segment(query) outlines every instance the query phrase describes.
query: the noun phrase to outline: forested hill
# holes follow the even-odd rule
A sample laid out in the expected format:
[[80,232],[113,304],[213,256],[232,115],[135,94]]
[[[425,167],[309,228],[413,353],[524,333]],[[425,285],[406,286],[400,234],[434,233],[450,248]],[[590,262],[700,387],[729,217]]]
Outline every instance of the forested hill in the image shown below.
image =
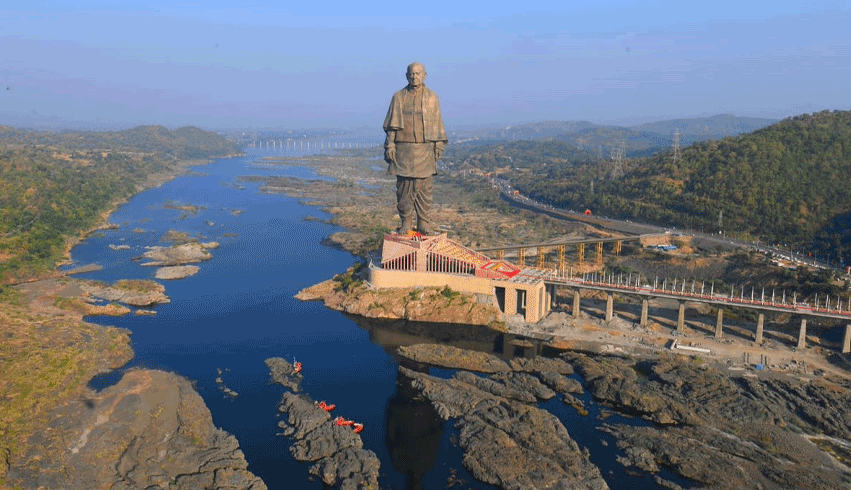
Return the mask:
[[520,169],[546,167],[569,167],[581,162],[597,162],[597,157],[593,154],[561,141],[555,140],[548,141],[474,142],[450,145],[443,160],[458,164],[459,168],[472,167],[489,172],[502,169],[507,171],[511,168]]
[[99,223],[102,215],[117,201],[127,198],[149,183],[152,175],[166,176],[178,171],[181,160],[239,153],[240,148],[218,135],[195,128],[184,128],[172,131],[156,126],[147,126],[119,132],[39,132],[0,127],[0,286],[34,277],[51,268],[60,257],[67,239]]
[[848,224],[851,206],[851,111],[827,111],[793,117],[746,135],[698,143],[683,149],[677,160],[668,152],[644,159],[627,161],[621,174],[607,162],[600,163],[595,172],[582,165],[549,166],[516,176],[515,183],[523,192],[558,205],[578,209],[591,208],[595,212],[661,224],[682,226],[700,230],[745,233],[775,242],[800,245],[812,244],[832,254],[834,259],[839,255],[851,262],[851,233]]
[[118,149],[125,151],[136,151],[146,153],[156,153],[182,159],[203,158],[236,154],[241,153],[241,149],[236,143],[229,141],[217,134],[194,127],[186,127],[170,130],[162,126],[140,126],[135,128],[119,131],[96,132],[92,131],[72,131],[50,132],[20,130],[0,125],[0,142],[12,145],[36,144],[57,146],[67,150]]

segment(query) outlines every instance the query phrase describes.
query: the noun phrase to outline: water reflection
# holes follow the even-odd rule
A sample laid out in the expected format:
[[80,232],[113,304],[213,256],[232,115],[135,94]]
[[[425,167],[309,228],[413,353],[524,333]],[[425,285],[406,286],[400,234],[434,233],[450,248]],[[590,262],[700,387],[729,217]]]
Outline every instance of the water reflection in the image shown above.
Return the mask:
[[420,490],[424,488],[425,476],[435,465],[444,431],[444,424],[430,402],[423,398],[399,373],[396,384],[396,392],[388,401],[386,410],[387,426],[385,442],[390,454],[390,459],[394,469],[405,476],[405,489]]

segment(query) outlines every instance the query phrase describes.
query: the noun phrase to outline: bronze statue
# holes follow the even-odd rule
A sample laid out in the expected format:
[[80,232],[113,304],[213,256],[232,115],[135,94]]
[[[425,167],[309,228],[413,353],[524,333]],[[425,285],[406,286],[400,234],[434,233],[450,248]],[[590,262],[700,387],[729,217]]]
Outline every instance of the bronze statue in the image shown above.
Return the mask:
[[386,134],[385,146],[385,161],[389,162],[388,172],[397,176],[396,192],[397,208],[402,223],[396,233],[405,234],[413,230],[413,216],[417,217],[417,231],[424,235],[434,234],[429,213],[432,203],[434,176],[437,172],[436,162],[441,158],[448,139],[444,128],[438,96],[424,85],[426,74],[425,67],[420,63],[412,63],[407,68],[408,85],[393,95],[383,127]]

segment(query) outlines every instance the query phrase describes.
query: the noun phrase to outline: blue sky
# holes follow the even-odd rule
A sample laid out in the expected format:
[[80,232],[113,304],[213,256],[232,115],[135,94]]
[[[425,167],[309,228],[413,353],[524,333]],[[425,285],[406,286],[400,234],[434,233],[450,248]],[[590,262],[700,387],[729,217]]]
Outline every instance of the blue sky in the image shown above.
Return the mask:
[[635,124],[648,121],[729,113],[741,116],[776,118],[829,109],[851,110],[851,5],[847,2],[733,2],[599,1],[564,7],[565,2],[446,2],[302,2],[290,7],[284,2],[161,2],[5,0],[0,7],[0,124],[33,127],[129,127],[140,124],[194,125],[206,128],[295,128],[381,126],[391,93],[405,85],[405,66],[412,61],[424,62],[429,75],[426,83],[440,95],[447,127],[507,125],[544,120],[587,120],[599,123]]

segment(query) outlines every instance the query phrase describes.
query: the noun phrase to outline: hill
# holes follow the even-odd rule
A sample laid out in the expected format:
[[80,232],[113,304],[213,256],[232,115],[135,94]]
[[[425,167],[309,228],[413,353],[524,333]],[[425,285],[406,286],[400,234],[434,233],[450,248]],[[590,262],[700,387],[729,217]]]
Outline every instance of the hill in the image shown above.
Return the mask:
[[648,123],[633,126],[629,128],[637,131],[662,134],[672,136],[676,130],[680,130],[683,144],[689,144],[695,141],[711,139],[719,139],[729,136],[749,133],[778,122],[777,120],[761,118],[738,117],[730,114],[721,114],[703,118],[694,118],[674,119]]
[[68,150],[93,150],[98,149],[142,152],[183,159],[207,158],[241,153],[241,148],[236,144],[225,139],[217,134],[194,127],[185,127],[174,130],[170,130],[162,126],[140,126],[135,128],[119,131],[96,132],[92,131],[65,131],[57,132],[20,130],[6,126],[0,126],[0,143],[8,145],[46,145]]
[[697,143],[682,149],[680,158],[675,161],[670,151],[647,158],[627,161],[620,173],[606,161],[595,167],[586,165],[538,166],[534,171],[513,176],[516,186],[533,197],[571,208],[590,208],[607,214],[670,226],[680,226],[712,232],[723,231],[743,234],[793,246],[809,246],[847,261],[851,260],[851,231],[847,226],[851,212],[851,190],[847,184],[851,178],[851,111],[827,111],[797,116],[745,135]]
[[479,142],[477,141],[449,146],[443,160],[462,169],[470,167],[489,172],[513,169],[517,170],[549,165],[561,166],[573,164],[577,162],[589,162],[596,161],[596,157],[590,153],[558,140],[549,141],[514,141],[510,142],[498,141]]
[[701,118],[687,118],[653,122],[634,126],[600,125],[585,121],[545,121],[505,127],[453,132],[452,141],[473,142],[477,141],[494,142],[529,140],[559,140],[594,154],[601,158],[609,158],[622,147],[626,156],[633,157],[649,156],[656,152],[668,150],[673,144],[675,131],[680,130],[680,144],[684,146],[695,142],[716,139],[751,132],[777,121],[768,119],[739,117],[728,114],[721,114],[716,116]]

